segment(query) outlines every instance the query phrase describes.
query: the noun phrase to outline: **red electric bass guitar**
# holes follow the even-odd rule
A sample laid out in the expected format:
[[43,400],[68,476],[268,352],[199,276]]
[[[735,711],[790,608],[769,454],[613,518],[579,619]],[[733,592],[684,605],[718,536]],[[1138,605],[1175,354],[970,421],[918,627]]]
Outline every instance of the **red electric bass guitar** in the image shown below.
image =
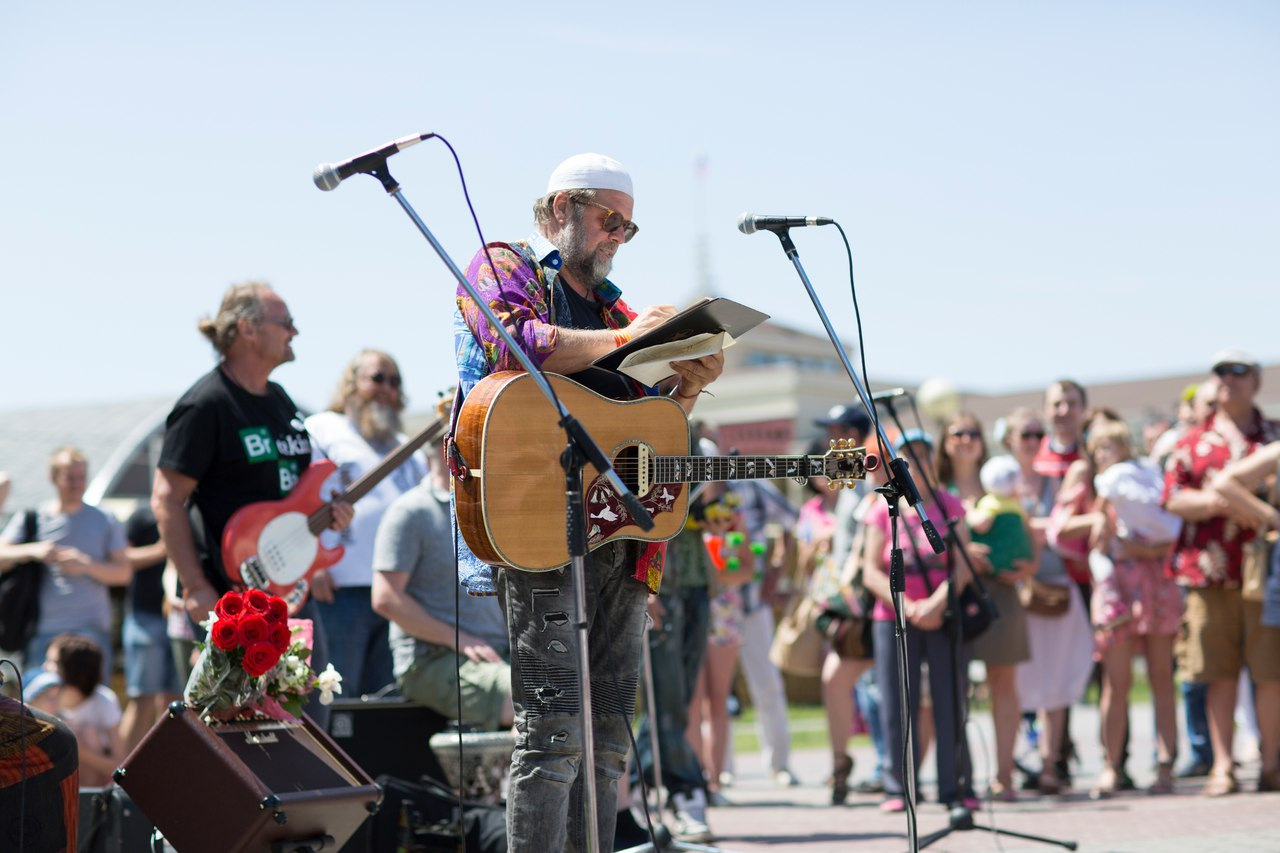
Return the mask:
[[[225,527],[222,539],[222,558],[225,571],[231,580],[284,598],[293,613],[303,605],[309,592],[309,579],[315,572],[333,565],[341,559],[345,550],[341,545],[326,549],[318,537],[332,523],[332,505],[320,494],[324,481],[337,469],[335,463],[326,459],[311,465],[304,471],[295,487],[284,499],[249,504],[236,511]],[[366,474],[330,500],[355,503],[404,462],[422,445],[440,438],[447,427],[448,420],[440,416],[398,447]]]

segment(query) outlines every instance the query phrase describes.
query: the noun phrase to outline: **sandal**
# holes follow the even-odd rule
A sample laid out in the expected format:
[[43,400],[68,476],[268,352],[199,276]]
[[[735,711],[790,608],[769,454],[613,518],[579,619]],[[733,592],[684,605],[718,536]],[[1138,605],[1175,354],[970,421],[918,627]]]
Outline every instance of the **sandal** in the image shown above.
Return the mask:
[[1016,802],[1018,798],[1016,791],[1010,786],[1005,785],[998,780],[992,780],[989,785],[988,792],[988,796],[994,801],[1006,803]]
[[847,799],[849,792],[848,780],[854,766],[854,760],[847,754],[838,754],[833,757],[833,770],[831,780],[831,805],[842,805]]
[[1257,784],[1257,792],[1262,793],[1280,791],[1280,769],[1275,769],[1268,771],[1261,771],[1259,777]]
[[1160,762],[1157,767],[1157,774],[1155,782],[1147,789],[1147,793],[1151,795],[1165,795],[1174,793],[1175,787],[1172,762]]
[[1039,792],[1043,795],[1056,795],[1061,792],[1062,786],[1055,771],[1051,765],[1042,769],[1039,775],[1038,784]]
[[1117,772],[1109,766],[1103,769],[1096,784],[1089,793],[1090,799],[1096,800],[1107,799],[1114,795],[1118,788],[1119,781]]
[[1232,771],[1220,772],[1215,770],[1210,773],[1201,792],[1203,796],[1216,797],[1238,793],[1239,787],[1236,779]]

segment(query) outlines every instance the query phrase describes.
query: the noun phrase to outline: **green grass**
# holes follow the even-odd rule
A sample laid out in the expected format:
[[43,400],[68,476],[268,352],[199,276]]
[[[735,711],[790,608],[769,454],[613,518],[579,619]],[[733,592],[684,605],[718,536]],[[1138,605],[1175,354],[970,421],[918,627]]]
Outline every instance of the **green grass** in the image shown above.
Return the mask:
[[[791,748],[796,749],[818,748],[825,749],[829,746],[824,708],[820,705],[791,703],[788,709],[789,729],[791,736]],[[735,753],[757,753],[760,748],[756,727],[756,710],[748,705],[731,723]],[[1143,666],[1135,666],[1129,700],[1131,705],[1145,705],[1151,702],[1150,686]],[[971,709],[975,711],[990,711],[989,702],[980,690],[972,701]],[[1099,689],[1092,681],[1086,691],[1084,702],[1093,705],[1098,705]],[[866,745],[869,739],[866,735],[859,735],[851,740],[855,745]]]
[[[829,744],[827,732],[825,711],[821,705],[801,704],[790,704],[788,710],[789,728],[792,749],[827,748]],[[740,715],[732,719],[731,725],[735,753],[741,754],[758,752],[760,748],[756,727],[756,713],[754,707],[746,707]],[[867,735],[860,735],[852,740],[856,744],[868,743]]]

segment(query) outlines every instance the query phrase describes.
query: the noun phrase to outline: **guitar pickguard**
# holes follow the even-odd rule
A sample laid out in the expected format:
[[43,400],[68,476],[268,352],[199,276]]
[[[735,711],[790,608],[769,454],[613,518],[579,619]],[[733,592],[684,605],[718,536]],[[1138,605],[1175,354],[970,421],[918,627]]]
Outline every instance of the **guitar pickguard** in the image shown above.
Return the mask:
[[[620,497],[603,477],[599,476],[590,483],[585,494],[585,507],[587,514],[588,549],[596,548],[624,527],[638,526]],[[642,505],[651,516],[672,512],[684,488],[684,484],[656,484],[649,493],[640,499]]]

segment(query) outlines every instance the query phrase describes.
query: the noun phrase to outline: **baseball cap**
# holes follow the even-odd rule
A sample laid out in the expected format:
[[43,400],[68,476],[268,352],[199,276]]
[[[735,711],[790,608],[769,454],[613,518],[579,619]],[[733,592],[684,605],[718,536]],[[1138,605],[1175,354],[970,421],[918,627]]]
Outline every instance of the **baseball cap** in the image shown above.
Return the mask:
[[824,418],[815,419],[814,424],[822,427],[840,426],[857,431],[864,435],[870,432],[871,426],[870,419],[862,409],[854,405],[839,404],[832,407]]
[[546,190],[547,194],[574,189],[616,190],[634,198],[631,176],[619,162],[607,156],[594,153],[584,153],[569,157],[558,165],[550,176]]
[[916,428],[910,428],[901,433],[894,441],[894,445],[895,451],[900,451],[908,444],[914,442],[921,442],[933,448],[933,441],[929,434],[922,429]]
[[1229,348],[1221,351],[1216,354],[1212,363],[1211,370],[1215,370],[1221,366],[1231,364],[1239,364],[1247,366],[1256,371],[1260,371],[1260,364],[1253,355],[1242,350]]

